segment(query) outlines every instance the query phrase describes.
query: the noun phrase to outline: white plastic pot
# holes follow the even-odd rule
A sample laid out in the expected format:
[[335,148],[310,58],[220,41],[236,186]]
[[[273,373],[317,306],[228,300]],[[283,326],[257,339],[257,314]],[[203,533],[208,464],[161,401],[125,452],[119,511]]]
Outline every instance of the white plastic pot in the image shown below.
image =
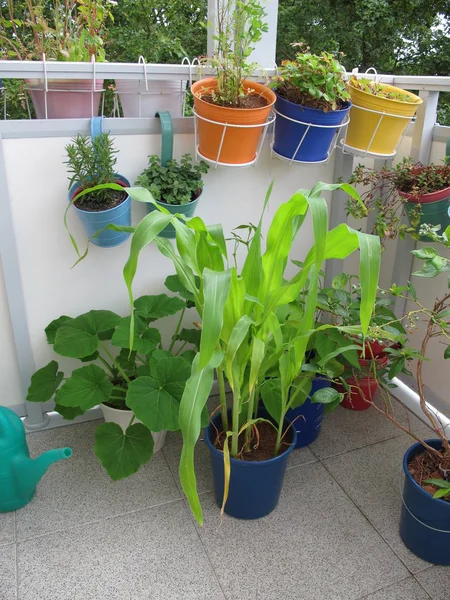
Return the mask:
[[[125,431],[130,423],[132,412],[128,410],[115,409],[104,404],[100,404],[100,406],[104,416],[105,422],[112,422],[118,424]],[[154,447],[153,454],[154,454],[162,449],[164,445],[167,431],[165,430],[159,432],[152,432],[152,436],[154,441]],[[132,423],[142,423],[140,420],[136,419]]]
[[[48,81],[48,93],[45,92],[45,83],[43,79],[27,80],[27,85],[35,110],[37,119],[45,119],[46,117],[50,119],[69,118],[90,118],[98,115],[100,101],[103,90],[103,80],[95,80],[95,89],[99,91],[93,91],[93,80],[54,80]],[[47,116],[45,110],[45,96],[47,93]]]
[[182,107],[183,97],[186,87],[186,81],[158,81],[148,80],[148,91],[144,80],[116,80],[116,90],[119,96],[123,111],[124,117],[141,117],[150,118],[154,117],[156,112],[161,111],[170,111],[172,118],[177,118],[182,116]]

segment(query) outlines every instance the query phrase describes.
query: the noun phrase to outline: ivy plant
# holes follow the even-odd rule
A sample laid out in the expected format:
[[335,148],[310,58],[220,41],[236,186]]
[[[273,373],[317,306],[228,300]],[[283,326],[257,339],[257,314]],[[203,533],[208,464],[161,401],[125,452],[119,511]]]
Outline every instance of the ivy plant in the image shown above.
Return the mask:
[[[116,481],[133,474],[152,457],[153,439],[151,433],[166,430],[174,431],[179,429],[178,411],[185,385],[190,376],[191,366],[200,337],[198,329],[180,329],[186,308],[194,306],[192,298],[175,275],[166,278],[166,286],[180,295],[171,297],[165,294],[142,296],[135,301],[133,313],[135,326],[133,341],[129,337],[130,317],[123,317],[109,310],[92,310],[74,318],[64,315],[51,322],[45,330],[47,341],[60,356],[77,359],[84,364],[66,377],[54,359],[32,376],[27,398],[30,402],[45,402],[55,397],[55,409],[65,419],[73,419],[94,407],[103,403],[111,407],[128,411],[131,418],[125,432],[116,423],[104,423],[97,427],[95,438],[95,453],[111,478]],[[150,326],[158,319],[180,313],[175,330],[167,349],[163,347],[159,329]]]
[[184,205],[196,199],[200,194],[203,188],[203,184],[202,175],[207,173],[209,166],[203,160],[193,166],[191,154],[184,154],[179,162],[173,159],[168,161],[165,166],[161,166],[161,161],[159,155],[150,155],[148,167],[144,170],[137,179],[136,184],[150,191],[156,201],[174,205]]

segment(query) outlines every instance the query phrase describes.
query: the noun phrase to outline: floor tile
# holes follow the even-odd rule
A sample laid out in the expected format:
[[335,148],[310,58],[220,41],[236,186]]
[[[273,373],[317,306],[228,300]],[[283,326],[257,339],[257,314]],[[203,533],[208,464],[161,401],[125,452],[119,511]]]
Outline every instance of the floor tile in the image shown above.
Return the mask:
[[[325,418],[319,438],[309,447],[319,459],[335,455],[399,436],[404,434],[400,429],[372,407],[364,411],[353,411],[339,406],[335,411]],[[430,431],[423,423],[394,399],[393,403],[395,412],[401,424],[405,425],[409,423],[412,430],[426,435]]]
[[288,469],[299,466],[309,463],[317,461],[316,457],[307,446],[302,448],[299,448],[294,450],[290,455],[287,467]]
[[224,600],[221,591],[191,520],[186,517],[186,512],[182,500],[170,504],[103,521],[86,527],[81,527],[18,543],[19,600],[168,600]]
[[379,588],[381,581],[388,584],[404,579],[409,573],[320,463],[311,463],[287,472],[279,506],[275,511],[263,519],[252,521],[242,521],[225,516],[221,523],[218,509],[211,493],[201,496],[205,521],[204,528],[198,528],[202,541],[228,600],[321,600],[328,598],[335,600],[354,600]]
[[407,550],[400,538],[398,532],[401,507],[401,488],[403,479],[402,468],[402,459],[405,452],[412,443],[411,437],[405,435],[396,438],[324,460],[324,464],[338,482],[412,572],[418,572],[430,564],[420,559]]
[[394,584],[377,592],[365,596],[360,600],[430,600],[430,596],[425,591],[421,585],[412,577],[411,577],[399,583]]
[[1,600],[16,600],[17,596],[16,573],[16,549],[15,544],[10,544],[10,545],[2,547],[0,551],[0,596]]
[[51,466],[38,485],[36,495],[32,502],[16,513],[17,540],[21,540],[53,531],[58,531],[82,524],[160,504],[180,498],[180,494],[175,484],[163,455],[158,453],[134,475],[121,481],[112,481],[106,473],[93,452],[94,432],[98,422],[90,422],[33,434],[28,437],[31,455],[35,456],[46,450],[57,447],[70,446],[73,450],[73,457]]
[[14,521],[15,515],[13,511],[8,513],[0,513],[0,546],[7,544],[13,543],[15,540],[15,525]]
[[416,575],[416,578],[427,591],[433,600],[449,600],[450,596],[450,566],[433,566],[433,567],[422,572]]

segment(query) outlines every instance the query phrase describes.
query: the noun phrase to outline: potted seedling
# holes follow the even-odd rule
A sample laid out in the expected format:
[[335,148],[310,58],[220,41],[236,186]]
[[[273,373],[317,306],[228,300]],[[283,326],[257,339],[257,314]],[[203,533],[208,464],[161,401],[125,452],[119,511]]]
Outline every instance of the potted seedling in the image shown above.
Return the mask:
[[[73,419],[100,404],[106,423],[97,426],[95,437],[95,453],[112,479],[121,479],[134,473],[162,448],[167,430],[174,431],[179,429],[178,412],[184,386],[190,375],[191,365],[195,352],[185,348],[187,343],[197,342],[199,331],[180,328],[186,308],[193,303],[188,299],[160,294],[140,297],[135,301],[133,310],[135,331],[132,343],[129,336],[130,317],[123,318],[110,310],[93,310],[73,318],[64,315],[51,322],[45,330],[48,342],[56,354],[80,360],[83,364],[67,377],[59,370],[58,363],[54,360],[33,375],[26,400],[33,402],[45,402],[55,396],[55,410],[66,419]],[[160,330],[150,325],[163,317],[181,313],[167,350],[162,347]],[[183,290],[176,276],[169,276],[165,283],[169,288]],[[187,292],[183,291],[186,298],[191,298]]]
[[194,97],[194,110],[197,119],[198,141],[198,151],[201,157],[213,162],[231,165],[242,165],[251,164],[255,161],[257,149],[264,127],[276,98],[274,92],[266,86],[249,79],[258,65],[247,62],[255,44],[261,40],[263,32],[268,30],[263,18],[267,15],[258,0],[217,0],[215,31],[216,52],[212,58],[203,62],[211,65],[216,72],[217,77],[201,79],[193,84],[191,90]]
[[[194,361],[180,406],[180,426],[184,437],[180,466],[180,480],[196,519],[202,523],[202,513],[196,486],[194,466],[194,448],[200,434],[201,422],[200,416],[210,393],[215,371],[220,389],[220,411],[214,415],[205,436],[210,451],[217,501],[224,511],[239,518],[253,519],[269,514],[277,504],[288,457],[296,442],[296,433],[285,414],[304,400],[310,391],[313,374],[303,373],[308,343],[313,330],[318,291],[318,278],[324,259],[342,258],[359,249],[361,271],[367,274],[361,286],[361,327],[350,328],[353,333],[366,333],[375,298],[380,262],[380,245],[377,237],[352,230],[343,224],[328,232],[327,203],[320,193],[340,188],[357,196],[355,190],[346,184],[331,185],[319,183],[309,192],[299,191],[277,209],[265,236],[266,250],[262,250],[262,216],[254,232],[242,268],[228,265],[227,248],[221,227],[217,225],[209,227],[197,217],[186,221],[156,210],[145,217],[136,229],[124,275],[130,297],[140,251],[153,239],[164,256],[172,260],[183,283],[192,294],[201,320],[200,351]],[[284,273],[292,246],[307,212],[311,212],[315,242],[302,267],[293,277],[284,279]],[[292,330],[284,343],[279,315],[303,290],[306,294],[306,310],[289,324]],[[169,218],[177,231],[177,243],[175,247],[167,240],[157,237],[158,230]],[[337,405],[343,396],[330,388],[315,393],[317,401]],[[225,392],[225,378],[231,387],[232,397],[228,406]],[[270,195],[270,188],[265,200],[263,214]],[[135,332],[132,323],[130,337]]]
[[[437,231],[444,231],[450,223],[450,164],[447,159],[443,165],[423,165],[414,163],[408,156],[404,160],[393,167],[384,167],[378,171],[367,169],[360,165],[355,169],[350,182],[371,187],[361,195],[366,211],[377,210],[376,231],[382,238],[394,238],[398,233],[402,238],[408,233],[417,240],[422,226],[426,224],[432,226]],[[359,218],[363,216],[361,206],[356,204],[350,199],[348,203],[348,211],[352,216]],[[401,217],[404,209],[410,222],[410,227],[401,223]]]
[[[118,231],[111,229],[104,229],[109,225],[130,227],[131,223],[131,201],[127,193],[124,189],[130,185],[127,179],[115,172],[115,166],[117,162],[117,151],[114,147],[113,141],[108,133],[103,133],[92,138],[78,134],[66,147],[67,159],[66,163],[69,176],[69,204],[64,215],[64,222],[67,229],[67,212],[73,206],[89,237],[93,244],[103,247],[113,247],[121,244],[131,235],[126,231]],[[70,238],[79,257],[78,247],[73,236],[69,233]]]
[[328,158],[331,144],[338,130],[338,126],[342,124],[351,106],[344,67],[329,53],[324,52],[320,55],[314,55],[306,49],[297,53],[295,60],[283,61],[270,87],[276,88],[277,100],[275,106],[277,113],[273,151],[283,157],[301,162],[321,162]]
[[[149,163],[136,180],[136,184],[148,190],[152,195],[156,203],[166,209],[172,214],[182,214],[188,217],[193,216],[203,190],[203,183],[202,176],[207,173],[209,167],[203,160],[193,166],[190,154],[184,154],[179,162],[175,159],[169,160],[162,167],[159,155],[149,155]],[[175,238],[175,228],[169,224],[159,235],[164,237]],[[149,212],[156,209],[151,202],[148,206]]]
[[[42,0],[26,0],[23,14],[19,19],[15,14],[15,3],[9,1],[6,16],[0,16],[0,26],[1,54],[3,58],[19,60],[40,60],[82,62],[105,61],[105,51],[103,45],[107,21],[112,18],[109,0],[68,0],[62,2],[55,0],[50,7]],[[28,87],[38,119],[51,118],[76,118],[97,116],[102,90],[103,80],[95,80],[91,79],[60,80],[52,79],[47,81],[40,79],[27,81]]]
[[344,143],[345,147],[384,156],[393,156],[403,133],[422,102],[421,98],[412,93],[390,85],[377,82],[368,78],[359,78],[355,75],[351,75],[349,82],[349,89],[352,105],[350,113],[350,121]]

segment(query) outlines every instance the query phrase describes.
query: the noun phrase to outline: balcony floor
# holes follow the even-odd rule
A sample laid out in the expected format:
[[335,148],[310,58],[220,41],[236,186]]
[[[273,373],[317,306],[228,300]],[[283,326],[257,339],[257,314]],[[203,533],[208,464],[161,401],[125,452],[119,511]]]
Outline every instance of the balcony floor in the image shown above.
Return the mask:
[[[28,439],[32,457],[54,447],[71,446],[74,457],[52,466],[39,485],[35,499],[20,512],[0,515],[0,600],[199,600],[204,599],[251,600],[448,600],[450,567],[435,567],[408,552],[397,535],[400,509],[401,457],[412,441],[373,409],[358,414],[340,408],[324,422],[320,438],[309,448],[296,450],[291,457],[279,506],[270,516],[258,521],[240,521],[225,516],[221,524],[214,501],[206,446],[200,442],[197,451],[197,475],[205,519],[204,528],[195,525],[178,486],[177,471],[181,445],[179,434],[169,434],[164,449],[132,478],[111,483],[92,451],[96,421],[29,434]],[[412,416],[412,428],[426,437],[429,430]]]

